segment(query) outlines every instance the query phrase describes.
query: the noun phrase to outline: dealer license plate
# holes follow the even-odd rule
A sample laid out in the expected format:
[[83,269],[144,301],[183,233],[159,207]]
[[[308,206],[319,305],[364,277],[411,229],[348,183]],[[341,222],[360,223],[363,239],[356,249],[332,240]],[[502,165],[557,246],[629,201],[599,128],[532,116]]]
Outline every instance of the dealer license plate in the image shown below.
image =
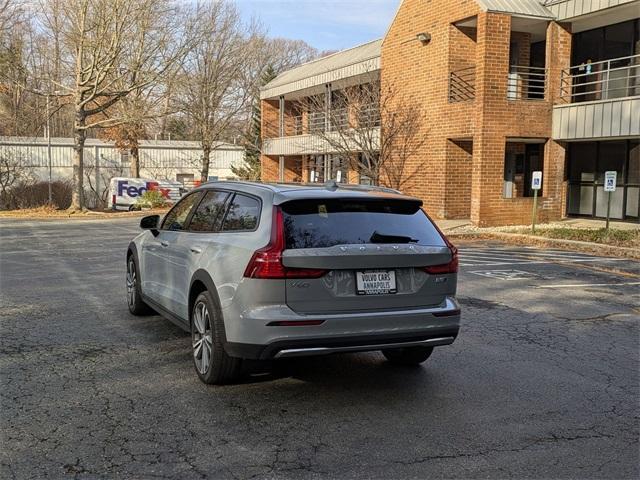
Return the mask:
[[378,270],[374,271],[360,271],[356,272],[357,290],[357,295],[376,295],[393,294],[397,293],[395,271],[391,270]]

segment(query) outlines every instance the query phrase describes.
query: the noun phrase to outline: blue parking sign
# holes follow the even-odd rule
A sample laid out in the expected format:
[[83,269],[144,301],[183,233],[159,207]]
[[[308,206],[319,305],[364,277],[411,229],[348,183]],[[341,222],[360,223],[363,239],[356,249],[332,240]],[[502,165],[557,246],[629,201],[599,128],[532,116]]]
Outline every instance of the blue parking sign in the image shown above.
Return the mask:
[[532,181],[531,186],[532,190],[541,190],[542,184],[542,171],[536,171],[532,172]]
[[605,180],[604,191],[607,192],[615,192],[616,188],[617,178],[617,171],[606,171],[605,174]]

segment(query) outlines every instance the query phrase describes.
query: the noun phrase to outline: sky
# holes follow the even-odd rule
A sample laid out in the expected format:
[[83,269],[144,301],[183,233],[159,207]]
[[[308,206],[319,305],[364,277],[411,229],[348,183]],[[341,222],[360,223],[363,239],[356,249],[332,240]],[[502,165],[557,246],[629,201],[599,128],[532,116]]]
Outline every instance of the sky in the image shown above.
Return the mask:
[[258,17],[272,36],[303,40],[319,50],[340,50],[383,37],[391,22],[400,0],[235,0],[245,18]]

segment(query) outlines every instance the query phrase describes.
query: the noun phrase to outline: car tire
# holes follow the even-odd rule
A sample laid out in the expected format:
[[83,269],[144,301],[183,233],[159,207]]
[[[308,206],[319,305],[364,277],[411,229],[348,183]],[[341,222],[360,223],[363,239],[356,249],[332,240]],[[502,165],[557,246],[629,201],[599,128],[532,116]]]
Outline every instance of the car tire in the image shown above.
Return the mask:
[[141,293],[140,277],[138,265],[133,254],[130,254],[127,259],[126,287],[127,289],[127,302],[129,310],[133,315],[140,316],[154,314],[153,310],[143,301]]
[[228,355],[224,349],[225,330],[222,316],[219,309],[208,291],[203,291],[196,299],[193,306],[191,318],[192,348],[192,356],[195,369],[201,381],[207,384],[221,385],[231,383],[238,378],[240,372],[242,360]]
[[389,362],[393,364],[409,366],[421,364],[429,358],[433,351],[433,347],[424,347],[418,346],[416,347],[412,347],[393,349],[382,350],[383,354]]

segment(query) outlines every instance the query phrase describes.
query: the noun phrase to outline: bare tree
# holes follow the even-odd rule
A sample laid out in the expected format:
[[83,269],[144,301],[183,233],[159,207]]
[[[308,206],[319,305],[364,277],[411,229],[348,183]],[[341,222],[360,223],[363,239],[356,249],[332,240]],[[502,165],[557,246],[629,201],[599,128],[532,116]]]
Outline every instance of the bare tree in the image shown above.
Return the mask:
[[397,95],[397,91],[393,85],[382,85],[378,74],[371,73],[365,83],[346,87],[332,92],[330,102],[322,95],[307,97],[294,107],[302,114],[299,118],[307,118],[306,132],[316,134],[324,144],[326,152],[335,154],[346,161],[350,169],[367,178],[375,185],[384,185],[401,190],[420,172],[422,165],[415,163],[416,153],[424,146],[426,137],[420,134],[419,128],[422,112],[418,106],[405,100]]
[[252,48],[256,36],[260,35],[255,26],[243,24],[236,6],[226,0],[197,4],[192,11],[195,36],[194,46],[186,56],[179,80],[177,99],[179,108],[189,120],[202,146],[203,153],[201,177],[204,182],[208,179],[211,153],[216,142],[221,140],[239,114],[245,110],[248,101],[251,97],[252,72],[251,67],[255,62],[256,50]]
[[60,39],[60,64],[62,69],[74,73],[60,80],[48,79],[56,89],[52,96],[70,98],[74,115],[73,134],[74,140],[73,193],[71,209],[80,209],[84,208],[83,189],[83,151],[88,129],[120,125],[127,120],[113,107],[132,92],[145,88],[157,81],[171,66],[177,62],[184,51],[184,43],[176,41],[185,28],[177,15],[175,5],[169,0],[140,0],[133,2],[126,0],[66,0],[62,3],[52,1],[40,4],[37,19],[37,26],[47,37]]
[[116,147],[122,152],[128,153],[130,160],[129,174],[133,177],[140,177],[140,161],[139,146],[141,140],[148,138],[150,127],[150,123],[171,113],[166,108],[165,94],[162,90],[163,84],[159,82],[146,88],[141,88],[131,92],[107,112],[109,117],[115,117],[121,120],[118,124],[104,128],[101,132],[101,137],[114,142]]
[[107,203],[110,187],[110,182],[113,177],[123,176],[125,172],[119,161],[117,161],[101,157],[99,160],[99,168],[95,158],[91,158],[85,163],[83,171],[87,182],[88,191],[90,192],[94,204],[99,207],[104,208]]
[[38,122],[38,110],[34,106],[25,87],[26,83],[27,57],[29,35],[25,26],[24,11],[21,4],[10,0],[0,0],[0,134],[9,135],[17,135],[25,131],[25,127]]
[[0,193],[4,199],[5,198],[9,189],[19,181],[23,177],[23,173],[25,168],[21,159],[11,152],[4,149],[0,149]]
[[252,100],[248,103],[245,117],[241,121],[241,141],[246,150],[246,156],[245,161],[238,165],[232,167],[232,173],[242,179],[254,181],[261,179],[261,163],[260,158],[262,147],[260,88],[270,82],[281,73],[305,62],[312,60],[318,56],[318,51],[303,41],[278,38],[273,39],[264,38],[256,41],[255,49],[258,52],[253,70],[252,93]]

